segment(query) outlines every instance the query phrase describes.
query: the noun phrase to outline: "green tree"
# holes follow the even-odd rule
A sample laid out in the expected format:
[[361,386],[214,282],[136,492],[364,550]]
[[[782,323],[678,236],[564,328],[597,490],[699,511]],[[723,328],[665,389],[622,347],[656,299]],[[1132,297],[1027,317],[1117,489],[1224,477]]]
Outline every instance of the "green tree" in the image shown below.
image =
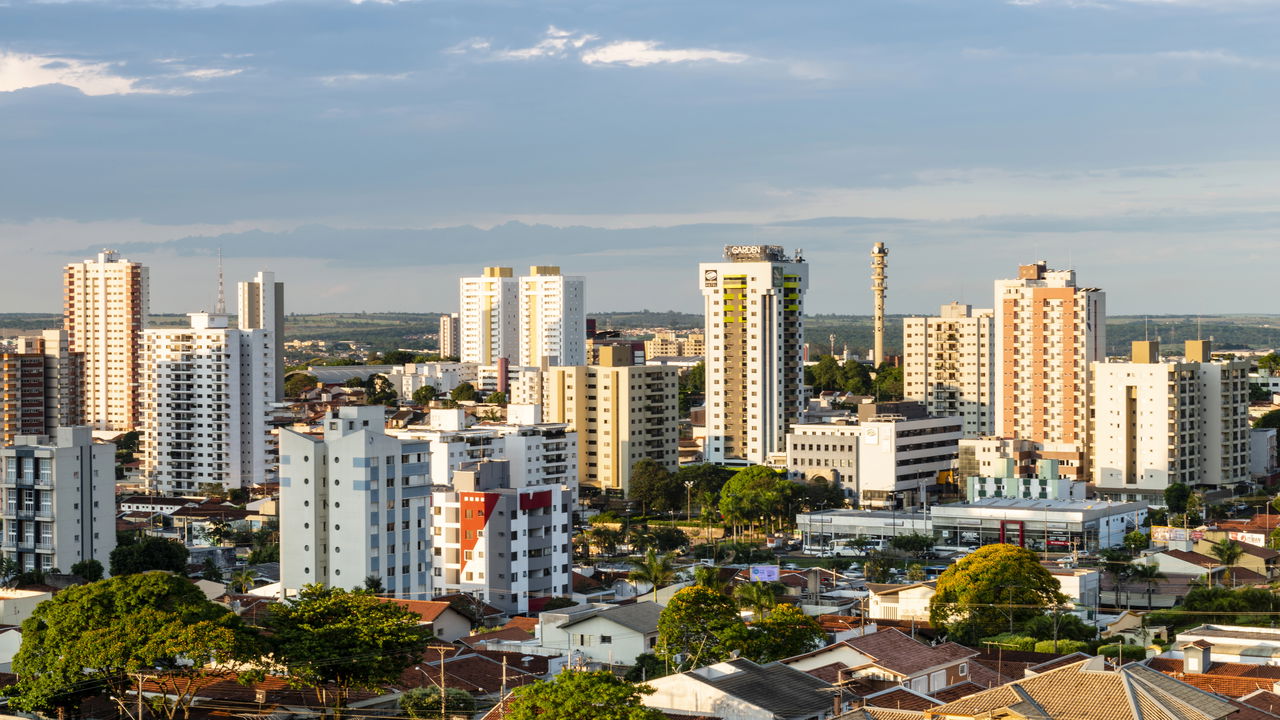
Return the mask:
[[596,547],[601,553],[607,556],[612,556],[617,554],[617,546],[621,540],[621,536],[618,530],[601,525],[593,527],[587,531],[588,536],[592,545]]
[[930,621],[936,627],[943,628],[950,636],[972,640],[999,632],[1001,628],[1025,622],[1041,612],[1042,608],[1065,603],[1067,599],[1060,591],[1060,584],[1039,562],[1035,554],[1024,548],[1007,544],[985,545],[952,565],[938,578],[930,607]]
[[230,580],[230,591],[237,593],[246,593],[253,589],[258,578],[258,572],[251,568],[244,568],[232,573]]
[[1264,370],[1272,375],[1280,375],[1280,356],[1274,351],[1256,359],[1256,364],[1259,370]]
[[779,604],[762,619],[752,623],[744,655],[758,663],[767,663],[808,652],[822,646],[825,635],[817,620],[806,615],[793,604]]
[[687,483],[692,483],[691,493],[694,500],[701,506],[705,507],[708,503],[705,496],[711,494],[710,503],[718,502],[720,491],[734,473],[728,469],[709,463],[698,464],[681,466],[673,475],[678,488],[684,489]]
[[216,519],[209,522],[204,532],[207,539],[215,545],[220,546],[226,542],[233,536],[234,532],[230,525],[224,520]]
[[751,582],[735,586],[732,593],[740,608],[751,611],[756,619],[763,618],[778,605],[777,596],[781,584],[772,582]]
[[507,397],[505,393],[500,391],[495,391],[484,398],[484,403],[501,405],[505,406],[507,403]]
[[[415,720],[441,719],[441,700],[439,687],[433,686],[410,689],[402,694],[398,701],[399,707],[411,718]],[[447,688],[444,696],[445,718],[457,715],[469,716],[476,711],[475,698],[467,691],[455,688]]]
[[78,576],[90,582],[95,582],[102,579],[104,574],[104,569],[101,563],[95,559],[90,559],[77,562],[72,565],[70,569],[71,574]]
[[272,642],[273,651],[272,664],[284,667],[293,684],[315,690],[318,701],[333,708],[336,716],[341,714],[353,689],[370,689],[395,681],[404,670],[419,660],[421,650],[431,634],[418,623],[418,615],[396,604],[379,600],[372,592],[308,585],[303,588],[293,603],[272,605],[264,623]]
[[1149,539],[1147,535],[1139,530],[1134,530],[1125,535],[1123,541],[1125,548],[1131,553],[1135,555],[1149,546]]
[[920,582],[924,581],[926,577],[926,573],[922,564],[918,563],[913,563],[908,566],[906,574],[906,579],[910,582]]
[[695,585],[709,589],[719,594],[727,596],[732,590],[731,577],[726,577],[721,568],[714,565],[696,565],[693,571],[693,581]]
[[1168,486],[1164,492],[1165,505],[1170,513],[1185,513],[1188,499],[1191,495],[1191,490],[1187,485],[1180,483],[1173,483]]
[[370,375],[365,385],[366,393],[366,402],[371,405],[396,406],[398,397],[398,393],[387,377],[380,374]]
[[1152,596],[1160,580],[1166,579],[1165,575],[1153,561],[1146,563],[1134,563],[1130,572],[1131,578],[1145,585],[1147,600],[1146,608],[1152,609]]
[[222,582],[223,578],[222,571],[213,557],[206,557],[202,564],[200,573],[203,579],[213,582]]
[[658,710],[644,706],[641,697],[654,691],[646,685],[633,685],[606,671],[577,671],[567,670],[546,681],[542,680],[515,688],[503,720],[636,720],[662,720],[663,716]]
[[380,576],[373,574],[365,576],[363,583],[363,587],[376,595],[379,594],[385,593],[385,589],[382,578]]
[[887,401],[901,400],[903,396],[903,371],[901,367],[892,367],[883,364],[878,370],[873,385],[873,390],[877,399]]
[[163,570],[180,574],[185,574],[189,552],[182,544],[161,537],[147,536],[137,539],[129,536],[131,541],[127,544],[119,545],[110,553],[109,560],[111,576],[118,576],[155,570]]
[[1067,613],[1053,612],[1048,614],[1038,615],[1032,618],[1021,627],[1022,634],[1041,640],[1052,640],[1056,638],[1060,640],[1085,641],[1093,639],[1097,633],[1096,628],[1086,623],[1077,616]]
[[682,589],[674,595],[659,616],[658,633],[655,654],[676,671],[699,667],[727,659],[732,651],[741,647],[745,629],[734,605],[725,595],[705,587],[696,585]]
[[934,539],[931,535],[916,533],[909,533],[894,536],[889,543],[892,548],[918,556],[930,550],[934,547]]
[[667,554],[660,555],[651,548],[643,558],[637,559],[631,561],[632,568],[629,575],[630,579],[638,583],[647,583],[652,586],[653,600],[656,604],[658,588],[663,585],[669,585],[674,579],[676,572],[672,557]]
[[10,707],[30,712],[47,711],[54,707],[73,709],[86,695],[105,694],[115,699],[121,715],[132,718],[133,704],[127,700],[127,689],[144,676],[160,686],[172,700],[160,709],[167,717],[186,716],[192,694],[204,677],[226,673],[228,664],[255,659],[261,651],[256,635],[226,608],[211,602],[189,581],[168,573],[152,572],[133,574],[66,589],[38,606],[22,627],[22,643],[12,665],[20,680],[10,691]]
[[837,359],[831,355],[821,355],[815,364],[806,368],[806,379],[816,392],[843,390],[844,382],[844,371]]
[[286,379],[284,385],[285,396],[291,398],[298,398],[305,392],[315,388],[319,383],[318,378],[314,375],[303,373],[295,373],[289,375]]
[[438,389],[430,385],[425,385],[413,391],[411,399],[413,404],[423,406],[427,405],[438,395]]
[[468,382],[462,382],[450,392],[450,398],[456,402],[464,402],[475,401],[477,397],[477,392],[474,386]]
[[844,495],[838,484],[834,483],[823,477],[818,477],[804,485],[805,498],[804,509],[811,511],[843,507],[847,504]]
[[[1244,553],[1244,547],[1238,542],[1229,538],[1225,538],[1212,544],[1210,550],[1214,557],[1226,566],[1226,582],[1230,582],[1234,579],[1233,567]],[[1210,574],[1210,583],[1212,579]]]
[[635,664],[628,669],[624,677],[627,682],[639,683],[665,676],[666,672],[665,664],[652,653],[643,653],[635,658]]
[[632,467],[628,493],[630,498],[639,502],[649,509],[661,512],[669,511],[683,504],[685,489],[667,469],[651,458],[642,458]]
[[705,365],[702,361],[680,374],[678,384],[678,401],[679,411],[683,417],[689,412],[694,403],[700,401],[705,391]]
[[1267,412],[1260,417],[1254,422],[1253,427],[1261,429],[1272,428],[1280,428],[1280,409]]
[[756,465],[742,469],[732,476],[721,491],[718,509],[727,521],[739,525],[753,525],[767,519],[787,516],[793,508],[792,504],[799,494],[800,486],[790,481],[771,468]]

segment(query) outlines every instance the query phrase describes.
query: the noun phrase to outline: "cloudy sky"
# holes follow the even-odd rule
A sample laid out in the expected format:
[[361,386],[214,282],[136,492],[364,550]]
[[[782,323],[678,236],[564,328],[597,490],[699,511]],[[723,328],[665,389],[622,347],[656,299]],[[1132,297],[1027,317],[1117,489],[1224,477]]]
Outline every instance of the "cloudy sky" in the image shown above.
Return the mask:
[[1107,289],[1111,314],[1275,311],[1275,269],[1280,262],[1280,0],[843,0],[769,3],[738,0],[422,0],[418,2],[142,0],[47,2],[0,0],[0,251],[5,269],[0,312],[56,310],[59,266],[112,246],[153,267],[152,310],[179,313],[212,305],[216,248],[223,248],[229,280],[269,267],[288,284],[291,311],[442,311],[456,306],[456,277],[486,264],[556,264],[587,277],[590,309],[700,309],[696,262],[718,259],[724,243],[773,243],[802,249],[813,266],[809,311],[869,313],[868,250],[876,240],[890,244],[890,312],[924,312],[953,299],[989,306],[992,280],[1035,258],[1077,268],[1082,282]]

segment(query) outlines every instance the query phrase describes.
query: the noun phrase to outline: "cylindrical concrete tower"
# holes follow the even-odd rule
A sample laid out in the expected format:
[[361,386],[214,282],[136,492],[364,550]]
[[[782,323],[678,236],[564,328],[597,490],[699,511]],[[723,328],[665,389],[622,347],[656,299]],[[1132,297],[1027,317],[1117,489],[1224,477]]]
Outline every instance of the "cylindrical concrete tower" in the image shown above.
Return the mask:
[[872,286],[874,297],[874,341],[873,362],[875,368],[879,368],[884,362],[886,276],[888,252],[883,242],[876,242],[871,252]]

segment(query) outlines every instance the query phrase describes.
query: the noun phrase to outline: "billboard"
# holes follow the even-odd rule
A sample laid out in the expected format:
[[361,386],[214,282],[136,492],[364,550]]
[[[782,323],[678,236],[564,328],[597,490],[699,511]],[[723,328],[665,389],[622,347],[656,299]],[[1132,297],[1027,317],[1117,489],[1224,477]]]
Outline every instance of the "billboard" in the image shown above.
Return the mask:
[[754,565],[749,567],[749,577],[751,582],[773,582],[779,580],[779,566],[775,565]]
[[1240,542],[1261,547],[1266,547],[1266,539],[1264,535],[1259,533],[1252,533],[1236,531],[1232,531],[1228,533],[1230,539]]
[[1204,537],[1203,531],[1167,526],[1151,526],[1151,540],[1153,544],[1167,544],[1170,542],[1198,541]]

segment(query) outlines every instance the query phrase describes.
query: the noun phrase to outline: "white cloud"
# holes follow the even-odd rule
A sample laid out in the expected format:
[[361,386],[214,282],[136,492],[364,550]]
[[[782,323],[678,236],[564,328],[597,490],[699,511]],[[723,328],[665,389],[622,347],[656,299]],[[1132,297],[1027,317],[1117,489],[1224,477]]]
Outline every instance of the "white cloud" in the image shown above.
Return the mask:
[[576,34],[570,31],[563,30],[552,25],[548,27],[543,39],[532,47],[498,51],[494,55],[495,59],[510,60],[530,60],[545,57],[562,57],[572,50],[576,50],[599,38],[592,34]]
[[200,80],[218,79],[235,76],[243,72],[243,69],[233,69],[206,68],[202,69],[196,69],[182,72],[179,76]]
[[652,41],[622,41],[612,43],[584,52],[581,59],[585,64],[623,65],[629,67],[641,67],[658,64],[696,62],[712,62],[736,64],[749,60],[750,56],[740,53],[698,48],[672,49],[659,48],[660,43]]
[[118,63],[100,62],[88,62],[75,59],[17,53],[0,52],[0,92],[11,92],[28,88],[50,85],[63,85],[75,88],[89,96],[147,93],[179,94],[183,91],[167,91],[141,86],[136,78],[125,77],[116,73],[114,69]]
[[362,73],[347,73],[319,77],[320,82],[329,86],[333,86],[404,80],[410,78],[410,72],[392,74]]

